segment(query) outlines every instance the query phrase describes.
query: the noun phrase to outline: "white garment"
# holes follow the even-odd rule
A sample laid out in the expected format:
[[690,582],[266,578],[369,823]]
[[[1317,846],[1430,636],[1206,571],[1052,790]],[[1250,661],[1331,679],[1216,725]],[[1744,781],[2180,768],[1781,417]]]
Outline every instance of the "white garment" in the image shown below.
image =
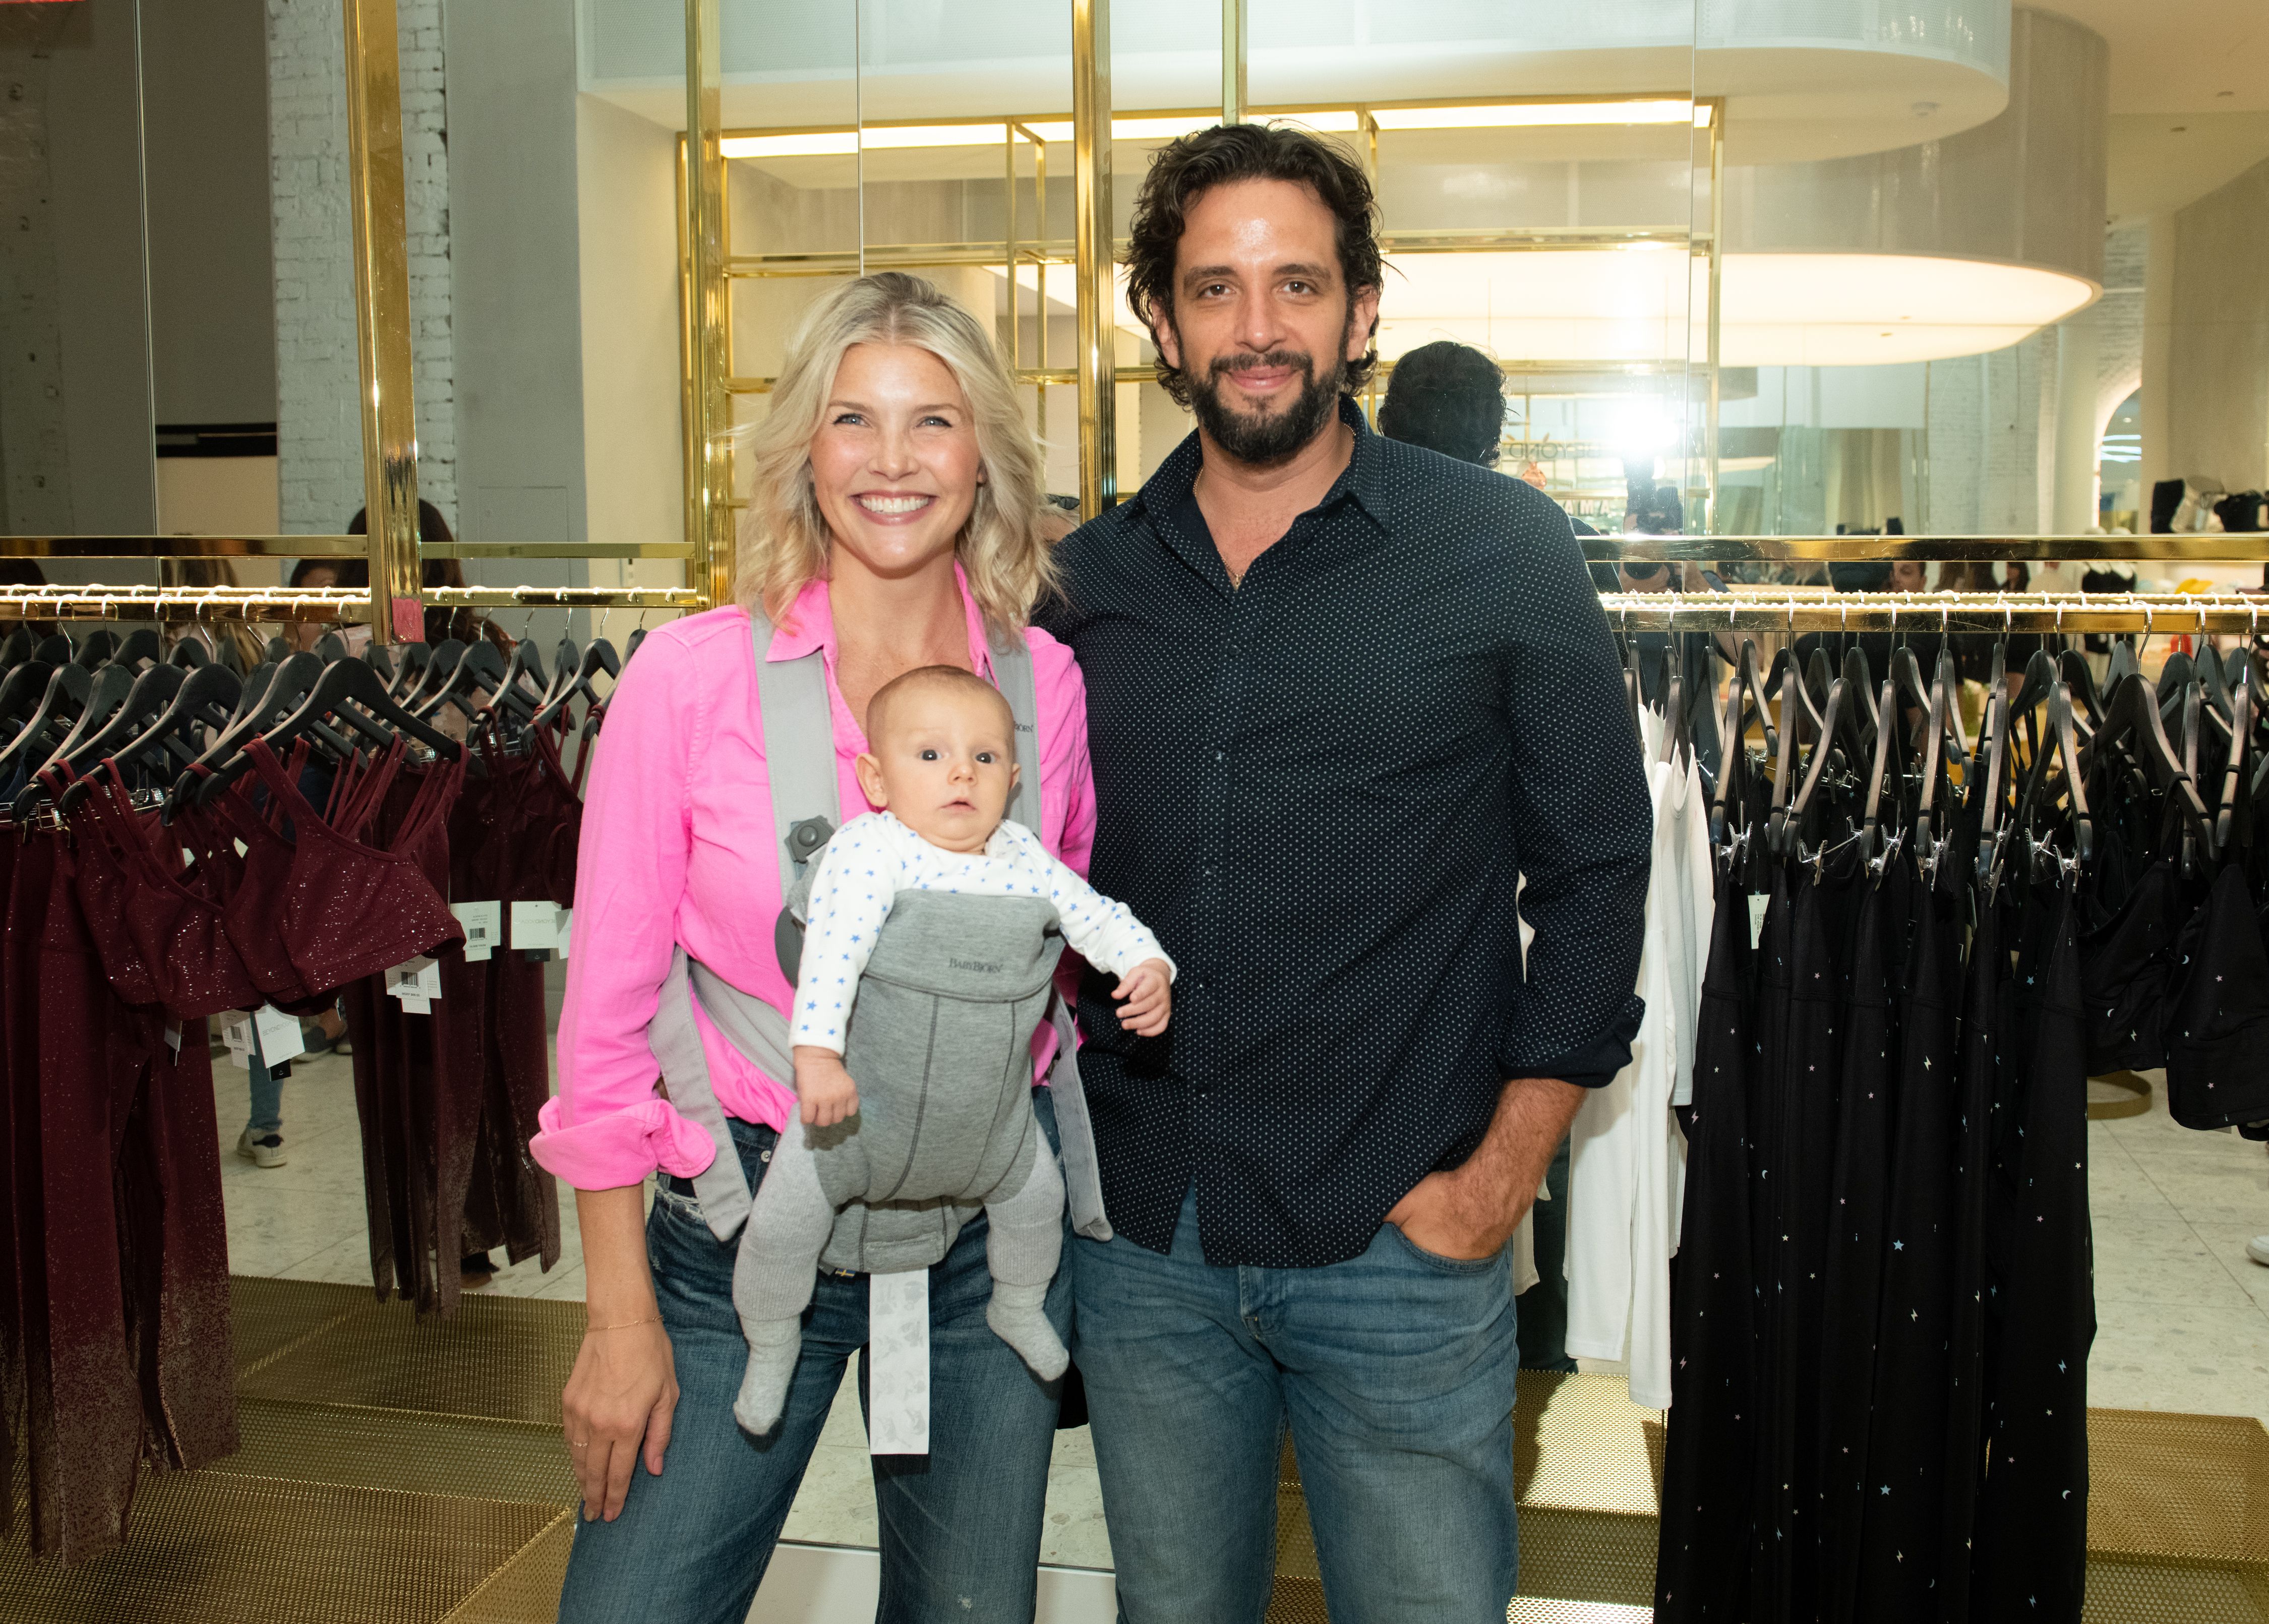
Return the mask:
[[1572,1126],[1565,1271],[1569,1282],[1567,1352],[1571,1356],[1628,1361],[1630,1397],[1643,1406],[1667,1410],[1670,1403],[1669,1260],[1676,1250],[1687,1147],[1671,1105],[1683,1072],[1689,1094],[1701,975],[1711,920],[1706,803],[1694,764],[1651,761],[1650,781],[1654,817],[1647,925],[1637,989],[1646,1008],[1629,1064],[1610,1084],[1586,1097]]
[[1103,897],[1045,849],[1038,837],[1018,823],[1003,820],[979,854],[950,853],[935,845],[886,811],[854,816],[832,836],[823,851],[813,882],[791,1028],[793,1045],[828,1048],[840,1054],[856,986],[898,892],[907,890],[1045,897],[1053,904],[1066,943],[1093,964],[1121,977],[1149,959],[1169,960],[1156,938],[1124,904]]

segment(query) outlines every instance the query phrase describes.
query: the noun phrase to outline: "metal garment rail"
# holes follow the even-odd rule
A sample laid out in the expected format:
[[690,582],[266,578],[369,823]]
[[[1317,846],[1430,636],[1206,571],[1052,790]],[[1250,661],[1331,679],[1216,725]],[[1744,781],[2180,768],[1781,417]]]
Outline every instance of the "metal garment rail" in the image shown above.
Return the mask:
[[1791,633],[1822,631],[1984,633],[2110,632],[2194,635],[2238,633],[2259,635],[2269,594],[1864,594],[1777,598],[1755,593],[1726,594],[1632,593],[1601,594],[1600,602],[1617,631],[1715,631]]
[[2052,560],[2077,563],[2142,561],[2269,563],[2269,534],[2198,533],[2128,535],[1803,535],[1740,536],[1698,535],[1581,537],[1585,556],[1593,561],[1785,562],[1888,562],[1893,560],[2018,562]]
[[[113,620],[294,622],[370,624],[373,610],[370,594],[360,588],[317,590],[285,588],[111,587],[95,584],[85,586],[0,588],[0,621]],[[506,588],[428,588],[421,595],[425,609],[583,608],[688,611],[702,608],[698,594],[688,588],[600,588],[562,587],[521,587]]]
[[[220,557],[367,558],[368,542],[363,535],[74,535],[0,536],[0,557],[197,559]],[[418,558],[538,558],[562,559],[687,558],[691,551],[684,543],[419,543]]]

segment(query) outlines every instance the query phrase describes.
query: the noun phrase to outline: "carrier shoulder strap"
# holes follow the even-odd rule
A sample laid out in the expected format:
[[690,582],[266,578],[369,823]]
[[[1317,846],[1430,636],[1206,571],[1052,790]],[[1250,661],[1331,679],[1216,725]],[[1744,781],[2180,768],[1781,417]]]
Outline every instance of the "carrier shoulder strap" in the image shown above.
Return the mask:
[[775,629],[763,612],[751,608],[750,616],[774,830],[779,839],[783,902],[792,890],[803,866],[825,843],[842,817],[824,653],[817,648],[797,659],[774,661],[768,657]]
[[[1103,1206],[1098,1155],[1078,1067],[1078,1040],[1073,1010],[1059,992],[1051,1000],[1050,1017],[1058,1040],[1050,1082],[1055,1111],[1069,1214],[1075,1231],[1091,1239],[1106,1242],[1113,1234]],[[1041,778],[1035,675],[1028,639],[1016,635],[1007,648],[994,647],[992,660],[995,683],[1008,701],[1015,724],[1020,784],[1009,804],[1009,814],[1037,831],[1040,822]]]
[[1022,636],[1010,637],[1007,646],[990,648],[994,683],[1009,704],[1015,727],[1015,745],[1020,780],[1009,801],[1006,815],[1038,832],[1040,825],[1041,758],[1037,730],[1036,680],[1028,641]]

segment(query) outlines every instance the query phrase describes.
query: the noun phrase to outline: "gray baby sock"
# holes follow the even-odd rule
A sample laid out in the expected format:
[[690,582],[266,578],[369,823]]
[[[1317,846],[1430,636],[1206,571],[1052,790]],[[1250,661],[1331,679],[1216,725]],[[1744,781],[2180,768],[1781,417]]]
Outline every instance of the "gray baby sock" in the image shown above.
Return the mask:
[[1047,1284],[1020,1285],[995,1280],[986,1316],[989,1327],[1015,1350],[1041,1380],[1053,1380],[1065,1373],[1069,1362],[1068,1353],[1045,1315]]
[[800,1356],[802,1329],[800,1317],[781,1320],[743,1322],[743,1331],[750,1346],[750,1355],[734,1409],[735,1419],[743,1429],[759,1436],[769,1433],[781,1418],[788,1389]]

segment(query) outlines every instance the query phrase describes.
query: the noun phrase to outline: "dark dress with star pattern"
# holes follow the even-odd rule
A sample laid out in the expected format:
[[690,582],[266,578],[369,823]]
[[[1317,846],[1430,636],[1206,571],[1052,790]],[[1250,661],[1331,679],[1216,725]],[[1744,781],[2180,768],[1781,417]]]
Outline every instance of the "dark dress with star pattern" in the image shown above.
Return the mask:
[[1727,1487],[1746,1483],[1756,1446],[1753,1384],[1755,1355],[1750,1240],[1748,1114],[1750,944],[1748,897],[1736,875],[1721,864],[1699,1012],[1681,1238],[1672,1273],[1672,1409],[1663,1470],[1654,1617],[1661,1624],[1735,1621],[1746,1617],[1752,1516],[1749,1497]]
[[2035,886],[2025,907],[2022,941],[2011,987],[2012,1030],[2004,1033],[2005,1118],[1997,1125],[1987,1221],[1988,1316],[1986,1389],[1988,1458],[1974,1534],[1971,1616],[1979,1620],[2036,1619],[2046,1624],[2077,1624],[2085,1596],[2087,1473],[2086,1366],[2095,1328],[2087,1169],[2086,1057],[2073,890],[2068,882]]
[[1958,919],[1954,898],[1941,893],[1924,896],[1915,912],[1901,996],[1900,1045],[1888,1190],[1881,1233],[1880,1310],[1873,1365],[1873,1425],[1856,1481],[1862,1522],[1846,1617],[1872,1620],[1929,1619],[1939,1582],[1940,1514],[1945,1483],[1948,1358],[1957,1224],[1953,1207],[1953,1161],[1960,1126],[1956,1019],[1961,993]]

